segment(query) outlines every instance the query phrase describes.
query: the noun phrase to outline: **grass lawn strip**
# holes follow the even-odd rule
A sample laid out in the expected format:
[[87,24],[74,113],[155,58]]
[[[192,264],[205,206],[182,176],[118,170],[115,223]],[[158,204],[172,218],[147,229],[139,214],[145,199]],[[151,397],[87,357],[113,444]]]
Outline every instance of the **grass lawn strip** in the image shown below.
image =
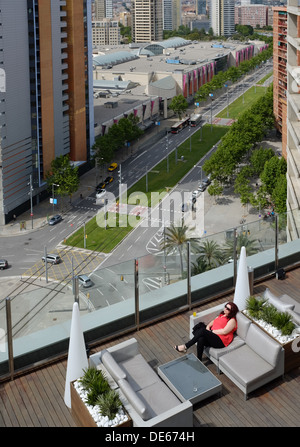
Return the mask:
[[[122,203],[127,203],[129,197],[132,204],[134,195],[140,192],[146,194],[148,201],[150,205],[151,192],[157,192],[163,194],[167,194],[168,190],[173,188],[199,161],[222,137],[229,129],[225,126],[214,126],[212,133],[210,125],[204,125],[202,129],[202,138],[200,142],[200,129],[191,136],[191,146],[192,150],[190,152],[190,140],[189,138],[177,148],[177,163],[176,158],[175,150],[169,153],[169,172],[167,172],[167,160],[165,159],[153,168],[148,174],[148,192],[146,192],[146,175],[138,181],[127,191],[127,199],[122,195]],[[124,221],[119,227],[119,217],[117,218],[115,228],[108,225],[107,229],[100,227],[97,223],[95,215],[85,226],[86,238],[86,249],[107,253],[111,252],[120,242],[134,228],[130,225],[124,226]],[[81,228],[66,240],[66,245],[80,248],[84,248],[84,229]],[[158,203],[151,203],[152,208]],[[135,203],[139,204],[139,198]],[[162,149],[165,150],[165,145]],[[183,160],[180,159],[183,155]]]
[[[249,108],[261,97],[265,94],[265,87],[255,86],[257,87],[252,87],[232,103],[230,104],[228,109],[229,111],[229,118],[237,120],[245,111]],[[227,105],[216,117],[223,118],[227,118]],[[244,95],[244,100],[242,99]]]

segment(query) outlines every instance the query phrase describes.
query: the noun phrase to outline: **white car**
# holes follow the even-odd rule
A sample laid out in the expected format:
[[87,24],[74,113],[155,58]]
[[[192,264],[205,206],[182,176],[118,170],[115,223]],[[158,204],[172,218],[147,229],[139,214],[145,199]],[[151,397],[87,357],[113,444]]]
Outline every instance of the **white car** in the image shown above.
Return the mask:
[[101,198],[106,194],[106,190],[102,189],[101,189],[97,191],[96,194],[96,199],[100,199]]
[[93,284],[92,280],[86,275],[82,274],[84,275],[78,275],[79,284],[81,284],[84,288],[91,287]]
[[192,192],[192,198],[197,197],[198,197],[199,193],[200,192],[196,190]]
[[202,183],[200,185],[199,183],[198,190],[200,192],[204,192],[206,190],[207,186],[206,184]]

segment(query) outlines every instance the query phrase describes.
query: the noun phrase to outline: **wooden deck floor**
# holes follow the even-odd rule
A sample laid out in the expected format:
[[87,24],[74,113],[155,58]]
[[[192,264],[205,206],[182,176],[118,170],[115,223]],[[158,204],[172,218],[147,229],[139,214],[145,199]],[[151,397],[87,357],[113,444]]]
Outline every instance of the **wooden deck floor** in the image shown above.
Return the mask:
[[[286,374],[284,380],[279,379],[250,394],[249,399],[245,402],[243,394],[223,373],[219,377],[223,384],[223,392],[221,397],[217,396],[208,399],[194,407],[194,426],[219,427],[300,427],[300,384],[299,367]],[[75,425],[69,410],[64,403],[64,394],[66,367],[68,363],[64,360],[17,378],[13,381],[0,383],[0,427],[74,427]],[[169,318],[104,345],[99,346],[91,352],[95,352],[123,340],[134,337],[138,340],[141,353],[153,368],[177,358],[179,354],[171,346],[188,340],[189,324],[189,311]],[[254,293],[258,294],[264,291],[267,286],[277,295],[285,293],[300,301],[299,293],[300,287],[300,267],[288,273],[286,279],[282,281],[272,279],[259,284],[254,288]],[[232,295],[202,306],[201,310],[231,299]],[[212,372],[216,374],[215,366],[205,358],[204,362]]]

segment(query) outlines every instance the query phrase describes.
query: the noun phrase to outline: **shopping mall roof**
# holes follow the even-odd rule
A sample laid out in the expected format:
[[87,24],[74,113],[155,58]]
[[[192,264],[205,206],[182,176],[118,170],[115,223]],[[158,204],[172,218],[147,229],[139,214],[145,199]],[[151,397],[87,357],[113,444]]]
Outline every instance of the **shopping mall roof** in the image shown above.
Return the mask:
[[101,54],[93,57],[93,64],[96,66],[111,66],[138,59],[138,56],[132,52],[126,51],[120,51],[116,52],[112,52],[105,54]]

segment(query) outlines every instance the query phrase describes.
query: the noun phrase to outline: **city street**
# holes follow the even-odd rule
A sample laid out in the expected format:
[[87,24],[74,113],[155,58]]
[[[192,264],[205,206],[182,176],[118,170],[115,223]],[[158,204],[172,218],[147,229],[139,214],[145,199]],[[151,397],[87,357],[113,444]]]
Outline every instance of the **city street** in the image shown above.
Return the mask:
[[[12,244],[12,237],[1,237],[1,255],[7,258],[11,266],[7,271],[1,273],[1,277],[38,277],[45,274],[45,267],[41,260],[46,246],[48,254],[59,252],[63,261],[60,265],[48,266],[48,275],[51,280],[60,281],[66,278],[70,285],[72,274],[84,273],[90,276],[94,284],[90,289],[80,289],[96,308],[110,305],[117,301],[124,300],[134,297],[134,286],[133,275],[135,258],[144,259],[140,264],[139,294],[164,286],[173,275],[174,279],[179,271],[178,256],[168,257],[167,276],[164,269],[164,258],[160,245],[163,235],[163,218],[157,219],[157,227],[139,225],[108,255],[92,253],[87,250],[74,250],[62,248],[61,242],[95,215],[102,208],[96,202],[93,186],[97,181],[91,177],[81,197],[73,201],[73,206],[63,217],[63,221],[52,227],[45,225],[32,232],[17,236]],[[167,151],[171,152],[200,127],[185,129],[176,135],[170,134],[147,149],[142,147],[121,164],[122,180],[128,188],[158,164],[166,155]],[[229,88],[230,103],[272,69],[270,62],[239,83]],[[181,193],[196,190],[202,175],[201,168],[209,153],[176,186],[175,190]],[[209,225],[205,232],[217,232],[219,224],[213,199],[205,192],[201,198],[205,204],[205,217]],[[235,211],[225,209],[229,220],[222,219],[223,224],[226,220],[227,228],[237,224],[241,217],[241,206],[237,202]],[[213,117],[227,106],[227,93],[212,102]],[[119,183],[117,170],[113,181],[106,189],[118,196]],[[201,111],[205,122],[210,123],[212,109],[208,106]],[[178,215],[179,220],[182,216],[181,210],[174,209],[169,216]],[[216,221],[214,225],[210,224],[212,220]]]

